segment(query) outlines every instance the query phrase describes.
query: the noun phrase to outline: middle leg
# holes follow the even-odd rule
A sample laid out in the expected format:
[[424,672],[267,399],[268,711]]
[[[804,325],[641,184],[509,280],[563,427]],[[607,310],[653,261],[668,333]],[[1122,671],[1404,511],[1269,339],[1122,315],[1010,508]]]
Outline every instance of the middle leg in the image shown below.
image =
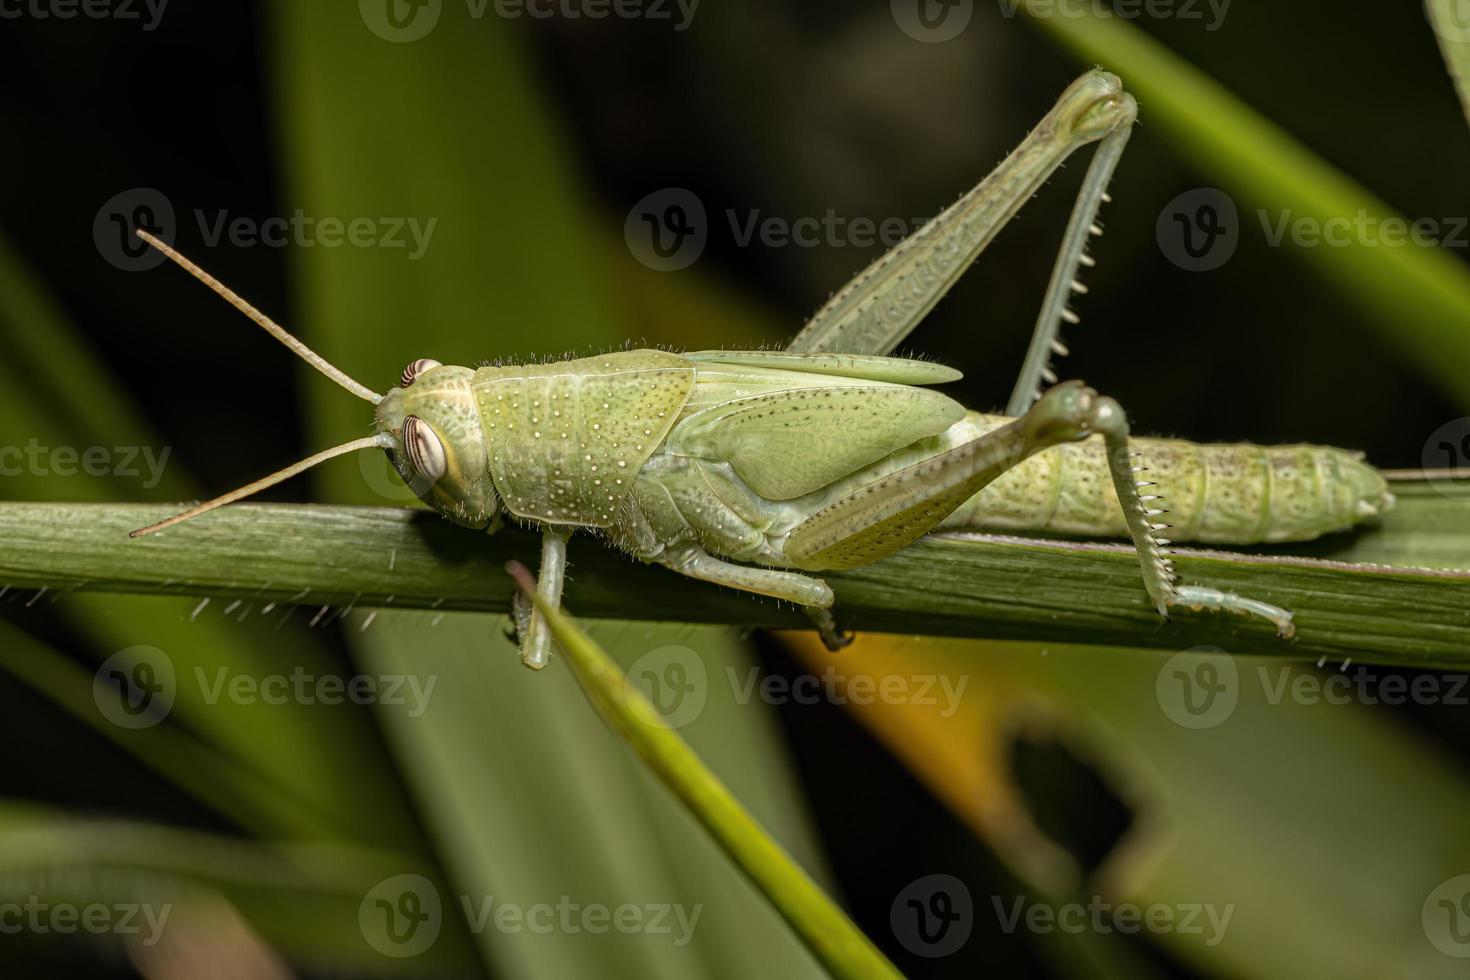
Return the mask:
[[851,643],[851,637],[840,633],[837,629],[831,611],[834,599],[832,589],[823,580],[803,574],[762,567],[739,565],[721,560],[692,545],[659,560],[666,567],[692,578],[789,601],[801,606],[817,627],[824,643],[832,651]]

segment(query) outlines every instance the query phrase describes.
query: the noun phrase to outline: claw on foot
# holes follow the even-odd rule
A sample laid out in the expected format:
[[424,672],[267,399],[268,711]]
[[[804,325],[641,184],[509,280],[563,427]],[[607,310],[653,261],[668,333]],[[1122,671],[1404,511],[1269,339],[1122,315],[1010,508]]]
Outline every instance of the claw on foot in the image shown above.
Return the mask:
[[838,630],[830,608],[807,607],[806,612],[813,622],[825,647],[830,651],[835,652],[849,646],[853,641],[856,635],[852,632],[843,632]]
[[820,636],[825,647],[832,652],[836,652],[852,644],[855,638],[855,632],[851,631],[844,632],[819,630]]
[[1242,615],[1259,617],[1275,624],[1278,638],[1289,639],[1296,635],[1292,611],[1265,602],[1202,586],[1179,586],[1169,601],[1170,606],[1182,606],[1194,611],[1226,611]]

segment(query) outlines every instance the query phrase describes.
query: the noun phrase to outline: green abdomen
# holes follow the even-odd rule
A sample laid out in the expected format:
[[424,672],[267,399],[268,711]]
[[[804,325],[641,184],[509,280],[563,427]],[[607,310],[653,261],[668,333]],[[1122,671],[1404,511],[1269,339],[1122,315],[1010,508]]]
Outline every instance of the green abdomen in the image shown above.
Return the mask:
[[[1158,519],[1173,526],[1163,535],[1175,541],[1242,545],[1303,540],[1346,529],[1391,507],[1393,500],[1381,475],[1352,451],[1313,445],[1197,444],[1181,440],[1140,438],[1132,441],[1146,470],[1137,477],[1157,484],[1142,492],[1163,496],[1155,505],[1170,511]],[[1090,536],[1126,536],[1123,514],[1113,491],[1100,439],[1046,450],[1004,475],[963,505],[942,526],[962,526],[1010,533],[1041,532]],[[966,421],[982,432],[1008,421],[1002,417],[973,415]]]

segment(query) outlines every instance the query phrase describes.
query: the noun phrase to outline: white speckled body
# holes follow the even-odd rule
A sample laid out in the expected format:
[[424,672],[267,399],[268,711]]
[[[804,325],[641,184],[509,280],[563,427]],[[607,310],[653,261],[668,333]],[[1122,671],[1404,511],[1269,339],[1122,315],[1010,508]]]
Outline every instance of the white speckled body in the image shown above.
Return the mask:
[[[1240,545],[1306,540],[1349,528],[1391,506],[1393,500],[1381,475],[1356,452],[1320,445],[1201,444],[1176,439],[1136,438],[1132,442],[1148,472],[1141,475],[1154,483],[1169,507],[1170,538],[1174,541]],[[1053,447],[1019,464],[962,505],[942,523],[946,527],[966,527],[1012,533],[1039,532],[1084,536],[1121,537],[1127,534],[1123,513],[1111,483],[1101,445],[1096,440]],[[958,427],[973,437],[1009,421],[1006,417],[975,414]]]
[[[753,352],[706,352],[687,356],[647,349],[554,363],[469,369],[442,365],[388,398],[378,414],[387,424],[411,412],[428,421],[447,443],[454,479],[439,481],[425,500],[458,522],[483,528],[499,506],[528,523],[593,527],[642,560],[664,560],[691,546],[729,559],[776,567],[817,569],[865,563],[903,544],[867,541],[863,550],[842,556],[789,546],[792,534],[836,501],[912,474],[926,461],[1013,421],[1006,417],[968,412],[946,396],[920,386],[955,376],[936,365],[890,359],[850,359]],[[1227,544],[1302,540],[1350,527],[1392,504],[1384,480],[1355,453],[1322,446],[1201,445],[1179,440],[1137,439],[1135,445],[1170,509],[1173,540]],[[1128,532],[1099,439],[1049,448],[1018,463],[973,497],[944,500],[923,514],[929,525],[1007,532],[1122,537]],[[412,469],[396,456],[400,471],[412,482]]]

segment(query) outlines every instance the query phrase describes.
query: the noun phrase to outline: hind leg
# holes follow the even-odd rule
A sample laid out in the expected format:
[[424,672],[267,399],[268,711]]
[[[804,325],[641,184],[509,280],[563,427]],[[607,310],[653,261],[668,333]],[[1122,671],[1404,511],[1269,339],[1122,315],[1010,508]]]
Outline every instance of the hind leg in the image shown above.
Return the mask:
[[933,528],[969,497],[1024,460],[1046,448],[1099,435],[1104,439],[1109,471],[1139,557],[1144,586],[1155,608],[1164,617],[1175,607],[1229,611],[1268,619],[1284,638],[1294,633],[1291,612],[1270,604],[1205,587],[1178,587],[1164,541],[1155,536],[1168,526],[1155,520],[1164,514],[1153,497],[1141,496],[1126,418],[1119,404],[1074,381],[1053,387],[1021,417],[954,448],[877,477],[807,518],[789,534],[784,554],[795,566],[810,569],[838,569],[871,563],[896,552]]

